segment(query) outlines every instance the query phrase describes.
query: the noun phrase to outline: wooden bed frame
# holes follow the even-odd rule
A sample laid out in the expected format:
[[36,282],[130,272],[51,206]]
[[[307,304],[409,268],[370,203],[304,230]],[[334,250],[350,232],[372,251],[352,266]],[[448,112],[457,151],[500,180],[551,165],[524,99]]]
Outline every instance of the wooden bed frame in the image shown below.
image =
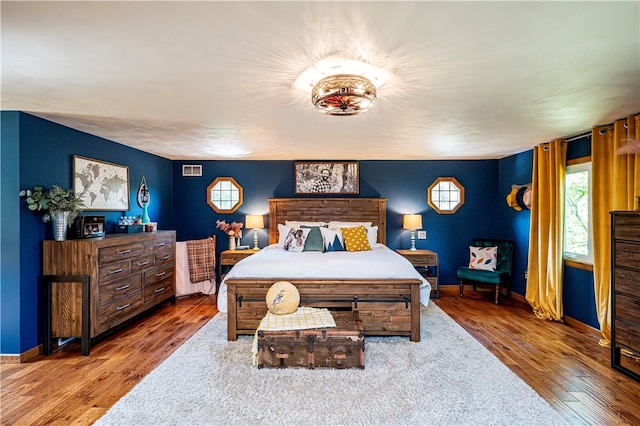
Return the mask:
[[[293,283],[299,289],[302,305],[328,308],[336,310],[358,310],[367,335],[393,335],[410,336],[411,341],[420,341],[420,279],[294,279],[274,277],[269,279],[259,278],[232,278],[226,279],[228,303],[228,340],[236,340],[238,334],[253,334],[267,311],[265,300],[266,292],[275,281],[285,280]],[[278,224],[284,224],[286,220],[309,221],[369,221],[378,226],[378,242],[386,244],[386,198],[277,198],[269,200],[269,239],[271,244],[278,242]]]

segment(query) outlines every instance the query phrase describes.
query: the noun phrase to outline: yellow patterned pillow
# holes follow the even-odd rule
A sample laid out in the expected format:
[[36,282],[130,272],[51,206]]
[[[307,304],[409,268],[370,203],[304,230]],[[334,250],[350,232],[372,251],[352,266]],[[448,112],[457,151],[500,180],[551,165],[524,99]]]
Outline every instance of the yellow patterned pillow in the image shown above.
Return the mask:
[[358,227],[346,228],[341,228],[346,248],[346,251],[350,252],[363,251],[367,251],[372,250],[368,240],[366,228],[363,226],[356,226]]

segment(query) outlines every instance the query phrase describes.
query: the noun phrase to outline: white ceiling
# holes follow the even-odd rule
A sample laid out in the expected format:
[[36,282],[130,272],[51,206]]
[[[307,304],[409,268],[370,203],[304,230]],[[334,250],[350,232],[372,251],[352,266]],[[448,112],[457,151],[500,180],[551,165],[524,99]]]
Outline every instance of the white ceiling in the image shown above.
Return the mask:
[[[20,110],[169,159],[246,159],[321,160],[502,158],[555,138],[574,135],[640,110],[640,2],[269,2],[1,2],[2,70],[1,109]],[[310,95],[292,87],[297,77],[312,64],[333,55],[364,61],[392,73],[392,79],[380,89],[375,107],[364,115],[345,117],[326,116],[315,111],[310,102]]]

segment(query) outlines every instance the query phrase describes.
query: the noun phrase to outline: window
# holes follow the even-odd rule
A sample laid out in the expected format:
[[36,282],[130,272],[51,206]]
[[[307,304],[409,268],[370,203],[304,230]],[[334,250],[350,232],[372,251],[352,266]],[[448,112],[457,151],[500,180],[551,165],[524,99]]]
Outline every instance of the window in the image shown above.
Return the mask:
[[591,202],[591,162],[582,162],[577,164],[572,164],[567,166],[565,181],[565,202],[564,225],[564,260],[572,260],[580,263],[593,264],[592,227]]
[[233,213],[242,204],[243,198],[243,192],[242,188],[233,178],[227,177],[218,177],[207,188],[207,201],[210,207],[217,213]]
[[438,214],[454,214],[464,203],[464,188],[454,177],[441,177],[436,179],[432,185],[428,189],[428,203]]

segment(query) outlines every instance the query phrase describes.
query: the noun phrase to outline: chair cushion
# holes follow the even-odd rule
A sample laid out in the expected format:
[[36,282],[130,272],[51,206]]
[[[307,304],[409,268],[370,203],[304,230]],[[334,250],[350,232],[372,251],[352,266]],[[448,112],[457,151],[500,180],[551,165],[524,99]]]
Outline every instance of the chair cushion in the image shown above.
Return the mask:
[[494,284],[500,284],[504,280],[508,278],[508,274],[500,271],[491,271],[475,269],[472,269],[468,267],[460,267],[457,271],[457,275],[459,279],[470,281],[474,281],[483,283]]
[[495,271],[497,264],[497,246],[481,247],[473,246],[469,246],[470,251],[470,255],[469,268],[482,270]]
[[497,263],[496,270],[511,274],[512,270],[513,243],[505,240],[489,239],[474,239],[472,243],[473,246],[480,247],[497,246]]

